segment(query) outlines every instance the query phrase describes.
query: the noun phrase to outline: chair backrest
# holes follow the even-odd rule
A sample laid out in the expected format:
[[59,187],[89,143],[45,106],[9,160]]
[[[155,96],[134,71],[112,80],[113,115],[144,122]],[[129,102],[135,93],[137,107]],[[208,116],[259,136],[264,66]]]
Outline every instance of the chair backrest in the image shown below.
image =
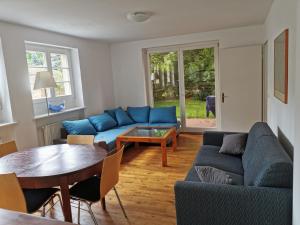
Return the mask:
[[94,143],[94,136],[92,135],[68,135],[67,138],[67,143],[70,144],[76,144],[89,145],[93,145]]
[[124,149],[124,145],[122,148],[115,153],[111,155],[106,157],[103,162],[102,172],[101,174],[100,191],[100,195],[102,199],[118,182],[119,180],[119,174],[120,166]]
[[6,143],[0,144],[0,157],[2,157],[12,153],[17,152],[17,147],[15,141],[11,141]]
[[17,178],[15,174],[11,173],[12,174],[0,174],[0,184],[1,182],[0,189],[0,208],[4,208],[5,209],[10,210],[27,213],[27,210],[26,203],[24,195]]

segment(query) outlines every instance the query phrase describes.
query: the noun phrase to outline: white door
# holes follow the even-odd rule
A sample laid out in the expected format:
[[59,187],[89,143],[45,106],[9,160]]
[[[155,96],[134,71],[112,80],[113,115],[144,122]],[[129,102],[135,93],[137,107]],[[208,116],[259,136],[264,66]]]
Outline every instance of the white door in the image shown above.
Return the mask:
[[251,126],[256,122],[262,120],[262,48],[259,44],[254,46],[240,47],[234,48],[220,49],[220,69],[221,91],[221,129],[225,131],[248,131]]

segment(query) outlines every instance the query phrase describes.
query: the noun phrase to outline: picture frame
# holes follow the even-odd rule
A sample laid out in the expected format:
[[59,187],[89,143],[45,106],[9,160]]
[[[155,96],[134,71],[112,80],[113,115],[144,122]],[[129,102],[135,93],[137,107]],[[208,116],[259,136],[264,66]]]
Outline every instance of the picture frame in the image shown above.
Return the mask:
[[286,29],[274,40],[274,96],[278,99],[285,104],[289,103],[288,102],[288,65],[289,43],[289,31],[290,30]]

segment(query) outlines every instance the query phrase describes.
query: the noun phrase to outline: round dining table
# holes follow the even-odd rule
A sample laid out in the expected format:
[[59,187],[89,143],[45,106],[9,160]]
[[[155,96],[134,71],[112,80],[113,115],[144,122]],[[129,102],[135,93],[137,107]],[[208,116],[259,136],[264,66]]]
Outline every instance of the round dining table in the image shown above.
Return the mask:
[[33,189],[54,187],[59,186],[61,191],[65,221],[72,222],[71,204],[70,201],[69,186],[77,182],[82,181],[94,175],[101,175],[102,162],[107,155],[107,151],[103,148],[97,145],[73,145],[63,144],[61,145],[52,145],[27,149],[10,154],[4,157],[0,158],[0,173],[15,173],[22,188],[26,188]]

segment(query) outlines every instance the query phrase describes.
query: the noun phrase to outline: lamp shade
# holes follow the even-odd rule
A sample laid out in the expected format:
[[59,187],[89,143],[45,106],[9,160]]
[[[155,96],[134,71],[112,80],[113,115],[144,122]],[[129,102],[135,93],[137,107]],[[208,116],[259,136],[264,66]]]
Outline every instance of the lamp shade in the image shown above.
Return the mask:
[[37,72],[35,81],[34,86],[34,90],[45,88],[57,87],[54,79],[52,75],[49,71],[40,71],[42,72]]

